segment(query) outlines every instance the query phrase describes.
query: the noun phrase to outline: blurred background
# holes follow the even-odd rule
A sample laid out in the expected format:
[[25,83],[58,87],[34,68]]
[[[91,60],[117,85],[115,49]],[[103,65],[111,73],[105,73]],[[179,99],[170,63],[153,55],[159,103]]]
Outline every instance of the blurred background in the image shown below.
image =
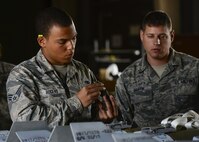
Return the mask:
[[[34,19],[38,12],[44,8],[51,6],[54,6],[62,8],[69,12],[73,18],[78,32],[78,37],[75,55],[75,59],[80,60],[91,68],[100,80],[106,80],[106,68],[113,64],[119,69],[116,71],[120,72],[131,63],[140,57],[141,57],[143,52],[139,37],[139,26],[144,15],[151,10],[158,9],[166,11],[171,17],[173,22],[173,26],[176,34],[175,40],[173,46],[176,50],[188,53],[199,58],[199,45],[197,44],[199,39],[199,0],[26,0],[10,1],[6,1],[1,1],[0,8],[0,50],[1,60],[15,64],[19,63],[30,58],[36,54],[39,49],[36,39],[37,35],[35,35],[34,24]],[[110,80],[115,80],[114,75]]]

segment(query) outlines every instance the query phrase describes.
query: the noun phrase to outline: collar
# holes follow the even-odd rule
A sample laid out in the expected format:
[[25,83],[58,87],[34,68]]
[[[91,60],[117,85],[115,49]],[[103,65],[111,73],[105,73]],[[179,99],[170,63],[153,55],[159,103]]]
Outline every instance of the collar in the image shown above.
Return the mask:
[[[178,52],[176,51],[171,47],[170,49],[170,53],[169,57],[170,55],[168,65],[170,67],[179,66],[177,65],[182,65],[182,62],[180,56],[178,56]],[[149,67],[150,65],[147,60],[146,54],[145,53],[141,59],[141,63],[140,67],[139,72],[143,72],[147,67],[148,69],[148,65]]]
[[[42,49],[40,49],[37,54],[36,57],[36,59],[41,67],[43,68],[45,74],[46,73],[50,72],[54,71],[53,72],[55,71],[53,67],[47,60],[43,54],[41,50]],[[72,59],[71,63],[67,65],[67,75],[68,77],[72,77],[77,71],[77,70],[74,63],[75,61],[76,60]]]

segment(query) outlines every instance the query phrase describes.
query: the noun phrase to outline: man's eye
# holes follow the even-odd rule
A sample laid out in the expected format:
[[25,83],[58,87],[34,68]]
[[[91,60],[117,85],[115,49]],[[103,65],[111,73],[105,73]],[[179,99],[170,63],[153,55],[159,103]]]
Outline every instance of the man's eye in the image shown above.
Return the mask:
[[147,35],[148,38],[153,38],[153,35]]
[[168,37],[165,35],[160,35],[159,38],[162,39],[166,39]]
[[58,41],[59,44],[65,44],[65,41]]

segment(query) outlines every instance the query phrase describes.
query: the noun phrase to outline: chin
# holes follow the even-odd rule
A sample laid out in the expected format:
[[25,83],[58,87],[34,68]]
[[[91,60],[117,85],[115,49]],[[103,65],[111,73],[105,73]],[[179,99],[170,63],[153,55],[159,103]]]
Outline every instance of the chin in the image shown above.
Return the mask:
[[68,59],[63,62],[63,64],[67,64],[71,63],[72,59],[73,58],[69,59]]

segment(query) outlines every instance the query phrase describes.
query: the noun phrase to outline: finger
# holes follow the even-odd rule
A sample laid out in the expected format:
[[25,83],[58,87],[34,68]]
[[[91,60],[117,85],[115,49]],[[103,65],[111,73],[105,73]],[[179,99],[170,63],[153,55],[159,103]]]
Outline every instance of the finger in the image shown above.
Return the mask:
[[95,96],[99,97],[97,96],[101,95],[101,93],[104,88],[102,87],[98,87],[100,88],[96,88],[88,89],[85,91],[87,95],[90,95],[95,97]]
[[101,103],[97,104],[99,105],[99,118],[100,120],[104,120],[108,119],[108,117],[105,110],[104,111],[103,107]]
[[113,118],[113,108],[111,103],[112,102],[108,100],[110,99],[106,98],[110,96],[107,95],[105,96],[103,96],[103,98],[105,102],[106,107],[107,111],[106,109],[106,114],[107,114],[109,118]]
[[89,96],[91,95],[92,96],[90,97],[95,96],[93,97],[101,95],[101,90],[105,89],[104,86],[97,86],[97,88],[94,84],[94,86],[90,86],[90,87],[87,86],[83,87],[83,89],[86,95]]
[[115,99],[112,95],[109,95],[109,99],[105,98],[105,99],[107,102],[106,101],[107,112],[106,112],[109,118],[113,118],[117,116],[118,116],[118,106]]
[[114,97],[114,96],[111,95],[109,96],[111,101],[113,112],[114,117],[118,116],[118,106]]
[[82,103],[87,105],[83,105],[85,106],[89,105],[99,98],[99,95],[102,93],[100,92],[89,93],[85,90],[81,91],[78,95],[78,98],[82,101],[80,102],[84,102]]
[[104,87],[104,84],[102,83],[96,82],[98,83],[93,83],[86,86],[88,89],[96,88],[100,87]]
[[101,94],[101,91],[97,91],[99,92],[94,92],[87,95],[89,96],[91,100],[95,100],[98,99]]

